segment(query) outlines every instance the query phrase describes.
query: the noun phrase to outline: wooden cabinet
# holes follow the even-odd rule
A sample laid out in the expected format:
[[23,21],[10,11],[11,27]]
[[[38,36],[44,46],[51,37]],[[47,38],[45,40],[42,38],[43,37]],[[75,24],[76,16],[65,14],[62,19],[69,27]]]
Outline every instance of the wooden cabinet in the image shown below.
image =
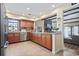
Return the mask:
[[46,39],[45,37],[46,41],[45,39],[46,43],[47,44],[45,44],[48,49],[52,49],[52,35],[48,34],[46,34]]
[[45,34],[42,34],[42,38],[41,42],[42,46],[46,47],[46,41],[45,36],[46,38]]
[[7,35],[7,39],[9,43],[13,43],[21,41],[20,40],[20,33],[8,33]]
[[37,43],[38,43],[38,38],[37,34],[33,34],[33,41]]
[[41,45],[42,45],[42,38],[41,34],[37,36],[38,43]]
[[52,49],[52,35],[50,34],[42,34],[42,41],[41,41],[43,46],[49,49]]
[[37,33],[39,34],[33,33],[30,32],[30,34],[29,38],[33,41],[47,48],[51,50],[52,48],[52,34],[48,34],[44,33],[45,34],[41,34]]
[[30,37],[32,41],[35,41],[35,34],[34,36],[32,32],[31,36],[33,37]]
[[34,22],[32,21],[25,20],[21,20],[20,22],[20,26],[23,28],[33,28],[34,26]]
[[19,42],[20,40],[20,33],[14,33],[14,42]]
[[20,23],[21,27],[26,27],[26,22],[25,21],[21,21]]
[[33,42],[34,38],[33,33],[29,32],[27,32],[27,40],[32,40]]
[[34,38],[33,37],[34,41],[34,42],[38,43],[37,36],[36,34],[33,34]]
[[9,43],[13,43],[14,41],[14,34],[12,33],[8,33],[7,38],[7,39]]

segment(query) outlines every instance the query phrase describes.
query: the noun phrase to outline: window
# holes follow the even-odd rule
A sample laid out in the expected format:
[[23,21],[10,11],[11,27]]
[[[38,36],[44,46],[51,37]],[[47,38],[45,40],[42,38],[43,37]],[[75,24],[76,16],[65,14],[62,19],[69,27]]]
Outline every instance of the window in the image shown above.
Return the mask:
[[8,32],[17,32],[18,30],[18,21],[16,20],[8,20]]
[[64,38],[69,38],[70,39],[72,35],[74,35],[79,36],[79,26],[72,26],[70,27],[64,27]]
[[64,38],[68,38],[71,39],[71,27],[64,27]]
[[79,26],[74,26],[72,29],[72,35],[79,35]]

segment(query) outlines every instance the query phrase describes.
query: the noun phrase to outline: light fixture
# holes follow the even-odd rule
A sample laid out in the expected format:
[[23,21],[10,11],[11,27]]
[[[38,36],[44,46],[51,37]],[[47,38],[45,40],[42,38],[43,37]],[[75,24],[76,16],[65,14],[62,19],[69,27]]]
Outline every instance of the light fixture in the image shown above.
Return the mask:
[[40,16],[42,13],[43,12],[40,12]]
[[30,10],[30,8],[27,8],[27,10]]
[[53,9],[55,6],[56,5],[52,5]]

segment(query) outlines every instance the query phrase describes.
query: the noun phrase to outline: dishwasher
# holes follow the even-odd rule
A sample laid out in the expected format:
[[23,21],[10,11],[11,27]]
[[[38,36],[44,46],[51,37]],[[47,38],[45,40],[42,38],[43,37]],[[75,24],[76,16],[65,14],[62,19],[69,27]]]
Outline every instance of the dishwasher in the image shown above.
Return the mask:
[[27,32],[20,32],[20,41],[26,41],[27,39]]

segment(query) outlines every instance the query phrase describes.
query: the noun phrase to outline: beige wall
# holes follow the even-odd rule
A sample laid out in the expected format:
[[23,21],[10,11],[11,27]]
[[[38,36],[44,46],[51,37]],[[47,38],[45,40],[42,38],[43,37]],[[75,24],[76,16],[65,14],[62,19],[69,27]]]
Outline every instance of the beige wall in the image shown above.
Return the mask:
[[40,27],[42,28],[42,32],[44,32],[44,20],[37,20],[36,22],[35,20],[34,29],[36,29],[36,33],[37,31],[37,27],[41,26]]
[[62,8],[58,8],[60,9],[57,9],[57,20],[56,18],[57,24],[57,28],[59,28],[59,33],[54,35],[54,51],[57,52],[63,49],[64,48],[64,44],[63,33],[63,12]]

